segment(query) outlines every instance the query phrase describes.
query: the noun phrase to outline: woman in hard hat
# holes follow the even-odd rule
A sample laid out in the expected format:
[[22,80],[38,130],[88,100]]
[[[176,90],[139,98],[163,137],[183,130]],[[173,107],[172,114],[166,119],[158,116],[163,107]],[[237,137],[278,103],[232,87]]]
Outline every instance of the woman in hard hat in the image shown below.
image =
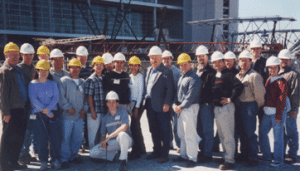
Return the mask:
[[280,60],[274,56],[270,56],[266,63],[270,77],[267,80],[265,85],[266,89],[265,104],[263,108],[264,112],[264,115],[261,122],[259,130],[259,137],[260,147],[262,154],[262,159],[270,161],[272,160],[272,154],[270,148],[268,134],[272,127],[273,128],[274,134],[274,148],[273,161],[269,166],[275,167],[279,166],[283,164],[284,156],[284,128],[286,116],[287,112],[290,110],[290,106],[287,102],[288,96],[287,98],[288,92],[288,84],[286,80],[281,76],[279,76]]
[[57,110],[57,105],[59,98],[59,94],[57,84],[52,80],[52,76],[49,74],[50,66],[49,62],[45,60],[40,60],[36,65],[36,70],[37,74],[34,80],[30,82],[28,90],[32,108],[31,113],[29,119],[33,121],[34,129],[34,134],[36,138],[39,158],[41,162],[41,170],[47,169],[48,155],[48,144],[50,144],[51,167],[56,169],[60,168],[60,164],[59,160],[60,156],[60,145],[61,143],[59,135],[60,128],[59,127],[59,120]]
[[133,115],[131,118],[131,126],[132,138],[134,142],[131,153],[129,156],[130,159],[140,158],[142,154],[146,153],[144,141],[140,125],[140,119],[142,115],[143,112],[141,104],[144,90],[144,78],[142,74],[139,71],[141,64],[141,63],[140,59],[136,56],[132,56],[129,60],[128,62],[131,73],[129,77],[130,77],[130,81],[129,86],[131,94],[130,95],[130,100],[132,101],[136,101],[135,107],[134,107],[133,111]]

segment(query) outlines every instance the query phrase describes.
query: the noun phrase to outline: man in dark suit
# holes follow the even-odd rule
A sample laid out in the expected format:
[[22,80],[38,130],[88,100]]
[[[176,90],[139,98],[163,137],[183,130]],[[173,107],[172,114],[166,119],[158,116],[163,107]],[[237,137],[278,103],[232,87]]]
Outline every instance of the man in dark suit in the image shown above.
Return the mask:
[[174,92],[174,86],[173,75],[172,70],[166,67],[162,63],[162,52],[160,48],[154,45],[150,50],[148,55],[150,59],[151,67],[147,68],[146,72],[145,87],[146,93],[145,97],[147,114],[149,125],[150,130],[152,137],[154,148],[153,152],[146,158],[151,159],[160,158],[158,163],[163,163],[169,161],[168,156],[170,145],[170,127],[171,129],[170,121],[171,119],[170,106],[173,100]]

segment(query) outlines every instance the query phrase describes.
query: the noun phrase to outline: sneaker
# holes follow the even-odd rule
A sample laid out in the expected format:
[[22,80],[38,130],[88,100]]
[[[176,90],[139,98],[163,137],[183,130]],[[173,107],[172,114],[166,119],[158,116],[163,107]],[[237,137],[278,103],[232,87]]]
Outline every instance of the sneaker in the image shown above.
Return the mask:
[[274,162],[273,162],[269,165],[272,167],[277,167],[281,165],[282,165],[282,163]]
[[202,155],[202,157],[198,158],[198,162],[201,163],[205,163],[213,161],[212,157],[206,156],[207,155]]
[[121,162],[121,164],[119,168],[119,171],[126,171],[127,169],[127,165],[126,160],[120,160]]
[[71,162],[70,160],[70,163],[81,164],[83,163],[83,160],[79,157],[74,158]]
[[258,166],[259,162],[254,160],[249,160],[243,165],[246,167],[253,167]]
[[185,165],[184,167],[191,168],[196,166],[196,162],[189,160],[188,160]]
[[180,156],[172,160],[174,162],[187,162],[188,160],[183,158],[183,157]]
[[220,165],[219,168],[221,170],[232,170],[230,169],[234,168],[235,164],[234,163],[230,163],[226,162],[225,163]]
[[284,161],[284,162],[288,164],[292,164],[296,163],[296,158],[292,157],[286,157]]
[[67,162],[62,162],[61,164],[61,168],[64,169],[66,169],[70,167],[69,163]]
[[61,166],[60,162],[56,159],[55,161],[51,163],[51,168],[53,168],[57,170],[61,168]]
[[41,165],[40,170],[42,170],[42,171],[47,169],[47,163],[48,162],[44,161],[40,163],[42,164]]

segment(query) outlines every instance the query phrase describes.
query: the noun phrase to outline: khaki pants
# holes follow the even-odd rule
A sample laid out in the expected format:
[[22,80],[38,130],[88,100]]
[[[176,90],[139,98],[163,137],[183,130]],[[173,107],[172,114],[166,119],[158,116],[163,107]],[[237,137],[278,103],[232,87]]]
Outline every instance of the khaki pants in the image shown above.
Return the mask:
[[[93,147],[90,151],[90,157],[93,158],[102,159],[112,161],[119,150],[121,151],[120,155],[119,160],[127,160],[128,154],[128,150],[131,148],[132,144],[132,138],[125,132],[120,132],[116,139],[109,140],[108,142],[108,146],[106,149],[101,147],[100,144],[100,143]],[[106,155],[107,152],[107,157]]]
[[234,157],[235,153],[235,148],[234,129],[234,115],[235,107],[233,103],[229,103],[221,107],[215,106],[214,110],[219,137],[224,150],[225,150],[225,162],[231,163],[235,163]]
[[[177,123],[178,129],[178,135],[181,141],[180,142],[180,156],[185,159],[191,160],[197,163],[198,145],[201,139],[198,135],[197,132],[197,119],[199,108],[199,104],[193,104],[188,108],[182,109],[182,111],[178,119],[178,125]],[[176,117],[179,115],[177,114],[178,115],[174,117]]]

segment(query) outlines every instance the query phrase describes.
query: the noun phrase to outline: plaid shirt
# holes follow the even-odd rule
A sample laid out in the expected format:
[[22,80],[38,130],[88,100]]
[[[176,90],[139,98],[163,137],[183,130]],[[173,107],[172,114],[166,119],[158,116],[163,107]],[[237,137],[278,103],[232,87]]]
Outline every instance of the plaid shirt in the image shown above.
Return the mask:
[[86,81],[85,86],[85,94],[93,97],[94,106],[95,110],[96,113],[100,113],[102,114],[106,113],[105,106],[105,99],[104,94],[102,80],[103,82],[102,77],[98,77],[94,72]]

